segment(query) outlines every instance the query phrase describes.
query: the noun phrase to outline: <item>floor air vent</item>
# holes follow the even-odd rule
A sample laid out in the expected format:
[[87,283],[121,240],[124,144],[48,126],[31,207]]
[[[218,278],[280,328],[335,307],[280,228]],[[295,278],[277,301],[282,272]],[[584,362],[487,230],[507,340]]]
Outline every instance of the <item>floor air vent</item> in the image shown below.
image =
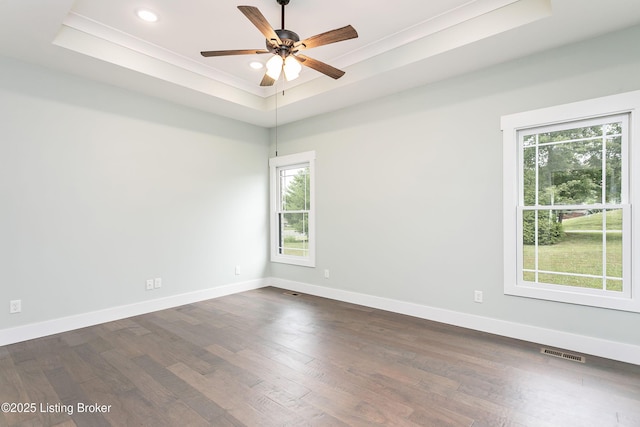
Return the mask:
[[546,348],[541,348],[541,353],[551,356],[565,359],[577,362],[584,363],[586,362],[586,358],[584,356],[568,353],[562,351]]

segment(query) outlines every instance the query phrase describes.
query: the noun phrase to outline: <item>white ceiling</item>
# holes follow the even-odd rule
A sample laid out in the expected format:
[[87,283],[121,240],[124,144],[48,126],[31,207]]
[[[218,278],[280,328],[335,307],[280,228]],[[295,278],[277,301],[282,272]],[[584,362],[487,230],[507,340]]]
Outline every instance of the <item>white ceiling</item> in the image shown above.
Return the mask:
[[[281,124],[332,111],[411,87],[425,84],[546,49],[570,43],[640,23],[640,0],[346,0],[342,1],[292,0],[286,8],[286,27],[304,38],[350,24],[359,32],[359,38],[306,50],[304,54],[346,71],[342,78],[335,80],[306,67],[298,80],[265,88],[258,86],[264,72],[253,70],[247,65],[252,60],[266,61],[271,55],[256,55],[203,58],[199,52],[203,50],[264,49],[265,38],[236,7],[243,4],[257,7],[276,30],[281,26],[281,6],[274,0],[0,0],[0,54],[151,95],[195,108],[265,127],[273,127],[276,119]],[[144,23],[134,13],[141,8],[151,9],[161,17],[156,23]]]

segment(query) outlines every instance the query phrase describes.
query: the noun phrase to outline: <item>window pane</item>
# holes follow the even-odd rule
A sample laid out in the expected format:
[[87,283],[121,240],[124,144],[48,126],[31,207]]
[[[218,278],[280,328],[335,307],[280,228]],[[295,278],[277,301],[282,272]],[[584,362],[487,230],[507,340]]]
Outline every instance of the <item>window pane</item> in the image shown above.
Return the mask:
[[525,135],[522,140],[523,147],[524,146],[532,146],[537,144],[537,134],[534,134],[530,135]]
[[622,145],[621,136],[617,136],[606,140],[606,203],[621,203],[621,178],[622,172],[621,167],[622,163],[621,159],[622,155],[621,151]]
[[621,292],[623,291],[622,280],[612,279],[608,278],[606,283],[607,288],[605,288],[609,291]]
[[535,197],[536,191],[536,147],[527,147],[523,149],[523,188],[524,206],[533,206],[537,203]]
[[526,270],[531,270],[535,269],[535,211],[523,211],[523,268]]
[[602,289],[602,278],[596,278],[565,275],[541,273],[539,275],[539,282],[543,283],[577,287],[595,289]]
[[[562,233],[560,240],[539,253],[539,268],[546,271],[572,273],[603,276],[603,251],[602,216],[601,212],[592,213],[588,211],[572,210],[563,211],[553,211],[561,225]],[[600,289],[602,285],[602,279],[600,279]],[[591,287],[585,283],[585,287]]]
[[561,238],[561,224],[558,211],[538,211],[537,215],[538,217],[537,242],[539,246],[541,245],[545,246],[552,245],[559,242]]
[[542,246],[538,248],[539,269],[544,271],[573,273],[594,275],[598,275],[602,276],[603,272],[602,262],[603,252],[602,232],[587,232],[566,233],[566,237],[559,243],[554,245]]
[[538,153],[538,170],[539,188],[538,201],[539,205],[582,204],[599,203],[602,199],[602,139],[596,140],[579,141],[540,146]]
[[282,169],[280,171],[281,210],[288,211],[310,210],[310,205],[309,190],[310,190],[309,167],[304,167],[300,168]]
[[606,238],[606,272],[607,278],[606,285],[608,290],[621,292],[622,290],[623,258],[622,241],[622,209],[614,209],[605,211],[606,219],[606,227],[607,231]]
[[[622,266],[622,235],[620,231],[622,220],[622,209],[615,209],[606,211],[572,210],[525,210],[522,215],[523,247],[523,280],[535,282],[537,270],[537,281],[541,283],[602,289],[604,275],[608,276],[607,287],[613,290],[621,290]],[[603,237],[603,218],[607,223],[606,246]],[[606,250],[607,267],[605,272],[602,261]]]
[[540,133],[539,136],[539,144],[543,144],[547,143],[591,138],[598,139],[603,135],[603,127],[598,125],[597,126],[579,127],[571,129],[564,129],[556,131]]
[[[536,282],[536,271],[538,272],[537,281],[542,283],[599,289],[603,289],[603,279],[606,275],[606,290],[622,292],[622,209],[602,210],[528,210],[523,212],[523,280]],[[603,240],[603,226],[606,222],[606,240]],[[606,271],[602,264],[606,250]]]
[[308,243],[309,238],[308,229],[308,213],[280,213],[279,227],[280,243],[279,253],[285,255],[304,256],[308,256]]

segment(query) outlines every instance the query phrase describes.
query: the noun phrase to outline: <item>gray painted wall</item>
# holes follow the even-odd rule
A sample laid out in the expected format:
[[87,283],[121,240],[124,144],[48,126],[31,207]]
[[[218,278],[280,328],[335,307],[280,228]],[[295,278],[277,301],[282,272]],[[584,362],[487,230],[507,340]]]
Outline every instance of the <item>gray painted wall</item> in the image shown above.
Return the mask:
[[[421,304],[428,306],[616,341],[640,345],[640,329],[629,326],[639,324],[640,314],[543,301],[503,295],[502,200],[502,138],[499,121],[502,115],[628,91],[640,89],[640,57],[637,42],[640,38],[640,27],[514,61],[432,85],[400,93],[363,105],[281,127],[278,132],[278,150],[280,155],[316,149],[317,157],[316,204],[317,208],[317,269],[272,264],[273,277]],[[484,291],[484,304],[473,303],[474,290]],[[323,279],[323,269],[330,269],[330,279]],[[271,154],[275,150],[272,132]]]
[[[214,116],[108,86],[2,59],[0,63],[0,284],[0,329],[140,302],[264,277],[267,273],[268,130]],[[22,299],[23,313],[9,316],[7,307],[11,299]],[[146,292],[145,279],[162,277],[163,288]],[[235,276],[234,265],[240,265],[242,274]]]
[[[626,326],[638,324],[639,314],[505,296],[502,291],[502,142],[499,118],[505,114],[639,89],[640,61],[637,44],[640,27],[551,51],[279,128],[280,155],[310,150],[317,151],[317,269],[269,263],[267,254],[268,156],[275,151],[267,130],[217,117],[110,87],[7,60],[0,60],[0,302],[21,298],[24,313],[12,316],[0,308],[0,329],[270,276],[536,326],[640,345],[640,329]],[[163,289],[144,291],[145,278],[163,277]],[[484,304],[473,303],[473,290],[484,290]],[[242,265],[242,276],[234,276],[234,265]],[[323,279],[323,269],[330,269],[331,279]]]

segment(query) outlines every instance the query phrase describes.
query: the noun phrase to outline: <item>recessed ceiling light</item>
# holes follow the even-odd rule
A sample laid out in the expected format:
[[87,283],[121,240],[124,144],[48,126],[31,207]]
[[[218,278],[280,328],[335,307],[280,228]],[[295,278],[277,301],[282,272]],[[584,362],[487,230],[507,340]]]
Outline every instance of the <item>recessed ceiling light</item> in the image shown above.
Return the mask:
[[158,15],[155,13],[147,9],[138,9],[136,13],[139,18],[147,22],[153,23],[158,21]]
[[249,63],[249,66],[253,69],[257,70],[262,69],[264,65],[261,62],[257,61],[253,61]]

